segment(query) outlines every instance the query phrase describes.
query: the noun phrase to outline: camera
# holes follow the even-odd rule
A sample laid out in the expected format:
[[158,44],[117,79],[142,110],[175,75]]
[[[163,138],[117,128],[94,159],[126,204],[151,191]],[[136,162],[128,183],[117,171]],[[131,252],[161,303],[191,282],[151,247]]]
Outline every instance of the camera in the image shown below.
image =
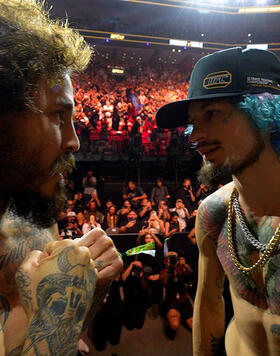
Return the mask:
[[134,265],[132,269],[132,271],[134,275],[135,276],[140,277],[140,275],[142,271],[142,267],[136,266]]
[[171,255],[168,257],[170,265],[175,265],[178,261],[178,257],[175,255]]

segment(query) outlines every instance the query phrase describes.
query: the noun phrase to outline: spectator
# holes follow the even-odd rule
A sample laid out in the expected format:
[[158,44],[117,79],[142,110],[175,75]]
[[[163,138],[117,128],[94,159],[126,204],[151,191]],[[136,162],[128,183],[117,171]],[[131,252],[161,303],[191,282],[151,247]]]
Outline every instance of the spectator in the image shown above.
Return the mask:
[[201,184],[198,189],[196,193],[196,198],[200,200],[202,200],[206,198],[210,193],[211,195],[211,192],[210,192],[208,187],[204,184]]
[[74,212],[68,212],[67,215],[67,226],[63,229],[60,232],[60,238],[65,239],[73,239],[81,237],[83,234],[81,230],[79,228],[77,222],[76,213]]
[[137,233],[141,230],[142,224],[140,220],[138,218],[136,211],[132,210],[128,213],[127,218],[128,216],[128,222],[124,225],[120,226],[120,230],[118,230],[122,233]]
[[77,221],[78,227],[82,232],[82,227],[85,221],[85,218],[83,212],[82,213],[81,211],[77,213]]
[[160,280],[160,272],[164,266],[163,263],[163,253],[162,244],[158,237],[150,230],[143,234],[140,232],[137,240],[137,244],[140,245],[147,244],[151,242],[155,242],[155,257],[147,254],[138,254],[138,260],[142,263],[143,269],[143,273],[145,281],[145,288],[147,292],[147,308],[154,307],[151,311],[152,316],[156,317],[158,313],[158,305],[161,301],[163,294],[163,289]]
[[193,192],[191,181],[189,178],[186,178],[183,182],[183,186],[179,189],[176,195],[176,198],[182,200],[185,206],[189,212],[192,212],[194,205],[196,199]]
[[90,215],[93,214],[95,215],[95,218],[98,223],[102,224],[104,219],[104,215],[97,209],[97,204],[95,200],[92,200],[88,202],[87,207],[88,208],[88,212]]
[[118,221],[118,226],[120,226],[124,225],[128,222],[128,218],[127,216],[128,214],[131,210],[131,204],[129,200],[125,200],[123,204],[122,208],[117,211]]
[[83,192],[84,200],[86,204],[91,198],[92,194],[96,189],[97,181],[96,177],[93,176],[93,171],[89,170],[87,173],[87,176],[82,179],[82,185],[84,189]]
[[111,205],[108,210],[105,216],[104,222],[103,224],[103,228],[108,234],[112,233],[116,233],[120,230],[119,229],[117,226],[118,216],[116,212],[116,208],[115,205]]
[[123,200],[129,199],[132,205],[135,207],[139,206],[141,202],[141,200],[147,198],[147,195],[146,195],[141,187],[136,185],[134,181],[129,181],[127,187],[124,187],[123,192]]
[[182,200],[183,199],[177,199],[176,202],[175,208],[170,209],[171,212],[176,212],[178,216],[178,220],[179,220],[182,231],[184,231],[186,227],[187,218],[191,215],[190,214],[188,210],[185,206]]
[[83,211],[84,203],[83,198],[83,194],[80,192],[74,194],[75,209],[76,213],[82,212]]
[[165,267],[161,272],[161,281],[165,288],[165,297],[163,305],[163,309],[166,320],[166,331],[171,339],[175,337],[176,331],[180,324],[181,320],[185,322],[190,331],[192,328],[193,302],[190,297],[189,293],[189,289],[192,284],[192,269],[186,262],[185,258],[182,256],[179,257],[178,253],[170,250],[166,256],[166,263]]
[[157,178],[156,185],[157,186],[154,186],[152,190],[151,197],[152,204],[153,206],[157,206],[160,201],[167,201],[170,197],[169,193],[168,192],[168,188],[164,185],[163,180],[162,178]]
[[144,231],[147,232],[151,232],[155,234],[163,234],[165,231],[165,226],[163,220],[162,220],[157,216],[157,212],[154,210],[152,210],[148,219],[144,224]]
[[170,237],[173,234],[177,232],[182,232],[182,230],[181,223],[180,223],[178,215],[176,211],[175,211],[171,213],[171,217],[170,221],[167,221],[165,227],[165,235],[166,237]]
[[100,223],[97,222],[95,214],[90,214],[89,216],[89,220],[84,222],[84,223],[82,227],[82,233],[85,234],[92,230],[92,229],[97,228],[101,228],[101,227]]
[[163,220],[164,223],[166,223],[166,221],[170,220],[171,217],[169,209],[167,204],[165,200],[161,200],[158,205],[158,217]]
[[149,217],[152,210],[152,206],[151,201],[150,202],[147,198],[143,198],[141,202],[141,207],[138,212],[138,215],[139,217],[143,222],[148,220]]
[[147,292],[143,285],[145,285],[142,262],[138,261],[133,261],[124,269],[122,273],[122,277],[124,293],[124,323],[125,327],[129,330],[133,330],[134,328],[141,329],[143,326],[145,318],[147,301]]
[[100,209],[101,205],[101,203],[98,196],[96,188],[92,193],[91,196],[90,201],[88,202],[95,201],[97,205]]

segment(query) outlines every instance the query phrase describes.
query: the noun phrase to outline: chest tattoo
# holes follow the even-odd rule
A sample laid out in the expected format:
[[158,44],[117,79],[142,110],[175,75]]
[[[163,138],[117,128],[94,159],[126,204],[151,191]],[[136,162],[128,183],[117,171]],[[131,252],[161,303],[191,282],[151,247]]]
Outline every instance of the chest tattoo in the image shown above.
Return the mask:
[[[271,313],[280,315],[280,285],[279,278],[280,256],[276,254],[271,257],[261,272],[248,275],[245,274],[236,267],[233,261],[228,247],[227,224],[227,219],[220,233],[218,243],[217,253],[220,260],[226,273],[234,279],[235,287],[242,298],[259,308],[264,310],[269,309]],[[236,222],[234,232],[234,240],[238,257],[243,266],[249,267],[254,264],[259,258],[259,253],[246,238],[239,225]],[[255,225],[250,225],[251,231],[257,239],[263,243],[267,243],[270,239],[274,232],[271,219],[269,217],[266,222],[259,228]]]

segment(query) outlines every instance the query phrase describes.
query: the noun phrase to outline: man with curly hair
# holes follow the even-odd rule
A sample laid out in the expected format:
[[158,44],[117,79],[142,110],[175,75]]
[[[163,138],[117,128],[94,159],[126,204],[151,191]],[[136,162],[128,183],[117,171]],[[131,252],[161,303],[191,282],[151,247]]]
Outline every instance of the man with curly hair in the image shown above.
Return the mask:
[[106,294],[109,283],[122,270],[122,263],[111,239],[100,229],[90,232],[78,241],[57,241],[58,233],[56,223],[59,212],[65,201],[63,173],[70,173],[74,165],[73,152],[79,149],[79,143],[73,124],[74,103],[71,79],[73,75],[85,69],[91,57],[91,48],[80,35],[68,27],[67,23],[51,20],[41,1],[33,0],[0,0],[0,120],[1,124],[0,139],[0,325],[0,355],[75,355],[77,351],[77,343],[91,306],[93,315]]
[[[199,206],[196,222],[196,239],[199,250],[199,277],[194,309],[193,336],[193,348],[195,356],[209,355],[224,355],[223,339],[225,334],[225,349],[228,356],[254,356],[258,355],[275,356],[280,353],[280,290],[279,286],[280,268],[280,204],[280,63],[276,55],[269,51],[257,49],[244,49],[237,47],[213,53],[200,59],[195,66],[191,77],[188,99],[183,101],[169,104],[160,109],[157,115],[158,125],[163,128],[180,126],[190,124],[192,130],[191,139],[196,141],[204,162],[199,175],[203,184],[228,183],[204,200]],[[223,296],[223,289],[225,274],[229,281],[234,315],[225,333],[225,312]]]

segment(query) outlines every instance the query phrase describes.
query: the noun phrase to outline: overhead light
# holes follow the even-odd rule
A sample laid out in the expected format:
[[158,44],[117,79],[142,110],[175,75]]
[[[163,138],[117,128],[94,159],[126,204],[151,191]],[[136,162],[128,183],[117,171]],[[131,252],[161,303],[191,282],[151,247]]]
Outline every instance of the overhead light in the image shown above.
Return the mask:
[[247,7],[239,8],[238,11],[239,14],[259,13],[275,13],[280,12],[280,6],[276,5],[272,5],[274,6],[267,6],[251,7]]
[[193,41],[189,41],[189,43],[190,47],[197,48],[203,48],[203,42]]
[[268,44],[249,44],[245,47],[248,49],[251,48],[258,49],[267,50],[268,48]]
[[182,40],[178,40],[170,39],[169,42],[170,45],[178,46],[182,46],[183,47],[187,45],[187,41]]
[[125,36],[117,33],[112,33],[110,36],[111,39],[120,40],[124,40],[125,38]]

